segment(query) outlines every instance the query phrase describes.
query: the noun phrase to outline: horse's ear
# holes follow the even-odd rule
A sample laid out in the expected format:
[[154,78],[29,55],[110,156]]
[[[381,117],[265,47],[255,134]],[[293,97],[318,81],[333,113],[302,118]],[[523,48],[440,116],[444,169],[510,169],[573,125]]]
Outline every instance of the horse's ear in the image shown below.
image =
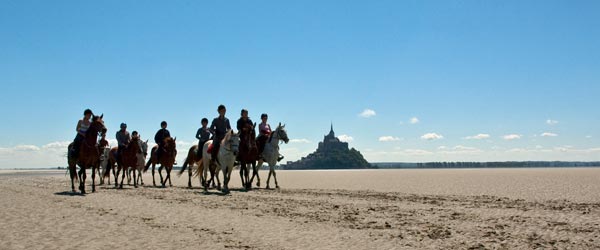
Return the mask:
[[176,137],[175,136],[173,141],[176,141]]
[[103,112],[100,117],[101,120],[103,117]]
[[280,121],[278,127],[281,127],[281,123]]
[[148,138],[145,143],[147,144],[148,142]]
[[286,124],[283,124],[282,128],[285,128]]

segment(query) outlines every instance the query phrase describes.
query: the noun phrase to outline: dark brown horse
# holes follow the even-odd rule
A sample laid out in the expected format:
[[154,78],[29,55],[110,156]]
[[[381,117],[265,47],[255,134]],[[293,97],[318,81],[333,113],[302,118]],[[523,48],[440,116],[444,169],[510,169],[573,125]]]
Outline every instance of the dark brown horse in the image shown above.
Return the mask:
[[[198,145],[193,145],[189,150],[186,158],[183,164],[181,169],[178,173],[178,176],[180,176],[184,173],[187,168],[188,170],[188,187],[191,188],[192,170],[193,166],[196,165],[198,166],[194,176],[199,176],[200,186],[202,186],[206,181],[201,173],[203,173],[204,164],[201,157],[196,154],[196,150],[201,150],[203,149],[198,149]],[[216,164],[211,164],[209,169],[211,176],[208,186],[211,182],[213,187],[216,187],[215,180],[215,175],[217,168]],[[189,170],[188,168],[189,165]]]
[[[99,170],[100,162],[100,153],[97,144],[98,133],[106,134],[107,130],[102,119],[103,115],[99,116],[93,116],[92,121],[80,146],[79,157],[75,158],[68,154],[68,161],[72,187],[72,191],[75,192],[74,181],[75,179],[79,179],[79,189],[83,195],[85,192],[85,181],[87,177],[86,172],[87,167],[92,169],[92,192],[95,192],[95,174],[96,170]],[[72,142],[68,147],[69,152],[72,150],[73,144]],[[76,168],[78,166],[81,168],[78,174]]]
[[[252,125],[248,124],[247,123],[245,131],[243,128],[240,134],[240,144],[239,149],[238,160],[240,163],[240,175],[243,187],[249,190],[252,186],[252,182],[255,175],[258,179],[257,186],[261,185],[260,184],[260,179],[258,176],[258,170],[256,164],[259,158],[258,148],[256,142],[256,135],[255,128],[256,124]],[[252,178],[249,178],[249,173],[248,164],[252,164],[253,173]]]
[[140,143],[140,138],[134,137],[122,152],[121,158],[121,162],[115,176],[116,180],[121,170],[123,171],[121,179],[121,183],[119,184],[119,188],[123,188],[123,182],[127,171],[131,169],[133,171],[134,187],[137,188],[137,179],[136,170],[138,170],[138,166],[141,159],[143,162],[143,152]]
[[[176,139],[170,137],[164,138],[164,146],[162,149],[161,158],[158,160],[157,155],[158,145],[154,146],[151,152],[151,156],[145,167],[144,171],[145,173],[152,164],[153,185],[156,186],[155,181],[155,164],[161,164],[158,171],[160,176],[162,187],[164,187],[168,179],[170,186],[172,186],[170,175],[172,169],[174,164],[177,153],[176,146]],[[167,174],[163,182],[162,171],[163,167],[166,168]]]

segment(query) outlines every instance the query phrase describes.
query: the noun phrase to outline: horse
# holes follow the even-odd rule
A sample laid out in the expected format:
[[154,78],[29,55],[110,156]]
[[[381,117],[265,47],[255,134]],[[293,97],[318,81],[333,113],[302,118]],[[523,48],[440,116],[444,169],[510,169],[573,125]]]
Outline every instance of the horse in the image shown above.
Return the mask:
[[262,154],[263,158],[258,161],[258,168],[260,169],[264,162],[267,162],[270,168],[268,177],[267,182],[266,188],[269,189],[269,183],[272,174],[275,182],[276,188],[279,188],[274,167],[277,163],[279,155],[279,141],[282,140],[287,144],[289,140],[287,133],[285,129],[285,125],[282,126],[280,122],[276,130],[272,132],[269,138]]
[[123,188],[123,182],[127,171],[131,169],[133,171],[134,187],[137,188],[137,177],[136,172],[139,168],[140,162],[143,167],[145,159],[144,154],[142,147],[142,144],[139,138],[134,137],[122,152],[121,159],[121,165],[117,172],[116,177],[118,177],[120,171],[123,171],[119,188]]
[[[142,173],[144,169],[146,161],[148,146],[148,140],[144,141],[140,140],[137,142],[140,144],[141,152],[137,152],[137,169],[138,177],[137,179],[140,183],[140,185],[144,185],[143,179],[142,177]],[[131,172],[135,172],[133,168],[129,168],[127,172],[128,184],[130,184],[131,178]],[[135,186],[139,183],[134,183]]]
[[[106,176],[107,171],[110,171],[110,165],[109,167],[110,158],[109,154],[111,149],[108,142],[105,138],[101,138],[100,142],[98,146],[100,154],[100,166],[98,166],[102,169],[102,173],[100,177],[100,185],[104,185],[104,180]],[[110,186],[110,178],[108,178],[108,183]]]
[[[183,163],[183,165],[177,174],[177,176],[181,176],[186,169],[188,169],[188,187],[192,189],[192,172],[194,168],[194,164],[195,165],[199,166],[194,170],[195,174],[194,176],[199,176],[200,180],[200,187],[206,182],[203,178],[202,174],[204,166],[202,159],[197,156],[196,151],[201,150],[203,149],[198,149],[198,145],[192,145],[188,151],[188,155]],[[215,179],[216,166],[212,163],[210,170],[211,177],[208,183],[212,182],[213,186],[215,185]],[[219,179],[219,186],[221,186],[221,182]],[[204,144],[203,147],[204,149]],[[189,170],[188,168],[189,165]],[[218,176],[217,179],[218,181]]]
[[[75,158],[70,154],[68,154],[68,161],[70,176],[71,177],[72,191],[75,192],[74,181],[75,179],[79,179],[79,189],[83,195],[86,193],[85,188],[85,181],[87,177],[86,172],[86,168],[92,168],[92,192],[95,192],[95,171],[99,168],[100,162],[100,153],[96,144],[98,135],[100,133],[105,135],[107,131],[103,121],[103,115],[100,116],[93,116],[92,121],[80,146],[79,157]],[[73,142],[68,147],[68,152],[71,152],[73,148]],[[78,166],[81,168],[78,174],[76,168]]]
[[257,176],[258,181],[257,186],[260,186],[260,179],[258,176],[258,169],[256,163],[259,157],[258,148],[256,142],[256,134],[255,129],[256,123],[252,125],[248,124],[245,126],[246,130],[242,129],[240,133],[240,143],[239,150],[238,159],[240,163],[240,176],[242,184],[245,189],[251,189],[252,183],[250,180],[249,175],[248,165],[251,164],[252,165],[253,173],[252,177]]
[[[170,175],[172,169],[175,162],[177,152],[176,147],[176,138],[166,137],[164,140],[164,145],[162,155],[160,159],[157,158],[157,155],[158,145],[154,146],[151,151],[151,156],[145,166],[144,171],[145,173],[149,168],[151,164],[152,166],[153,185],[156,186],[155,181],[155,164],[160,164],[161,165],[158,170],[160,176],[160,180],[163,188],[164,188],[168,179],[170,186],[172,186]],[[162,169],[166,167],[166,176],[163,182]]]
[[[216,172],[217,179],[218,181],[218,177],[219,165],[224,176],[224,186],[223,193],[229,193],[228,185],[234,165],[237,153],[239,152],[239,145],[240,139],[238,134],[233,133],[233,130],[228,130],[225,135],[225,136],[221,142],[221,145],[217,156],[218,158],[215,164],[218,164]],[[203,170],[203,175],[202,179],[207,181],[207,172],[211,165],[211,154],[207,152],[209,147],[212,143],[212,140],[208,140],[205,144],[203,148],[203,156],[202,158],[203,162],[203,166],[209,166],[208,168],[204,167]],[[210,181],[202,183],[206,192]]]

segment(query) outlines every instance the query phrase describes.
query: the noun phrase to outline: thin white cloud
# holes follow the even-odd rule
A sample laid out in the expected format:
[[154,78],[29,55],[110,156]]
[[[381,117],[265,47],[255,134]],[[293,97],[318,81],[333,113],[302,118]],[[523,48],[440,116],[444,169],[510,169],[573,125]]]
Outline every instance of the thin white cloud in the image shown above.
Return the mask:
[[592,138],[592,136],[591,135],[587,135],[587,136],[584,137],[588,139]]
[[557,120],[548,119],[547,121],[546,119],[546,123],[549,125],[555,125],[559,123]]
[[543,133],[539,136],[546,137],[554,137],[558,136],[557,134],[548,132],[545,132]]
[[293,143],[311,143],[311,141],[307,139],[291,139],[290,142]]
[[[452,148],[453,149],[448,149],[445,147],[443,147],[444,150],[439,152],[439,153],[446,154],[452,154],[456,155],[457,154],[473,154],[480,153],[484,152],[480,149],[473,147],[469,147],[461,145],[459,145]],[[442,149],[442,147],[438,148],[441,149]]]
[[508,135],[504,135],[503,138],[505,140],[514,140],[519,139],[523,136],[522,135],[516,134],[510,134]]
[[445,138],[441,135],[436,133],[428,133],[421,136],[421,139],[428,140],[433,140],[441,139]]
[[404,154],[409,155],[420,156],[427,155],[431,155],[434,153],[426,150],[416,149],[407,149],[403,151]]
[[348,135],[342,134],[343,135],[339,135],[338,138],[340,141],[347,142],[351,142],[355,139],[354,138]]
[[33,145],[17,145],[19,146],[15,146],[14,149],[16,151],[38,151],[41,149],[37,146]]
[[468,136],[463,139],[472,140],[478,140],[490,138],[490,135],[488,134],[479,134],[472,136]]
[[377,139],[381,142],[387,142],[400,141],[401,139],[401,138],[390,136],[382,136]]
[[364,118],[368,118],[372,117],[376,115],[376,112],[374,110],[370,109],[365,109],[364,111],[359,114],[359,116]]
[[416,117],[411,117],[409,122],[411,123],[409,124],[416,124],[420,122],[418,118]]

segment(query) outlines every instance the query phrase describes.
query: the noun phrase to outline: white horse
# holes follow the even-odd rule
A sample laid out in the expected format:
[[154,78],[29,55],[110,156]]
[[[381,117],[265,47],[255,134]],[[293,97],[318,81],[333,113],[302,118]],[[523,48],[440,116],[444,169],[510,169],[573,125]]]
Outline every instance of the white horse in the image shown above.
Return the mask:
[[[229,130],[221,142],[220,148],[218,154],[218,159],[216,162],[217,166],[215,176],[218,178],[219,169],[223,172],[224,177],[223,188],[224,193],[229,193],[228,185],[237,155],[239,151],[239,145],[240,141],[239,134],[234,133],[233,130]],[[210,145],[212,144],[212,140],[208,140],[205,144],[203,148],[203,155],[202,159],[203,171],[202,175],[205,182],[203,186],[205,191],[207,190],[209,184],[207,180],[207,173],[209,169],[211,162],[212,156],[207,152]]]
[[[104,185],[104,179],[107,174],[112,168],[112,166],[110,166],[109,158],[109,154],[112,148],[108,147],[103,147],[102,150],[100,157],[100,168],[102,168],[102,173],[100,176],[100,185]],[[108,179],[108,185],[110,185],[110,176]]]
[[279,141],[281,140],[287,144],[289,140],[287,133],[285,129],[285,125],[282,126],[280,122],[276,130],[272,132],[266,144],[262,154],[263,158],[259,160],[257,168],[260,169],[264,162],[267,162],[270,168],[266,187],[268,189],[270,188],[269,185],[271,175],[273,175],[274,180],[277,188],[279,188],[279,186],[276,178],[275,167],[278,161],[279,155],[280,157],[279,150]]

